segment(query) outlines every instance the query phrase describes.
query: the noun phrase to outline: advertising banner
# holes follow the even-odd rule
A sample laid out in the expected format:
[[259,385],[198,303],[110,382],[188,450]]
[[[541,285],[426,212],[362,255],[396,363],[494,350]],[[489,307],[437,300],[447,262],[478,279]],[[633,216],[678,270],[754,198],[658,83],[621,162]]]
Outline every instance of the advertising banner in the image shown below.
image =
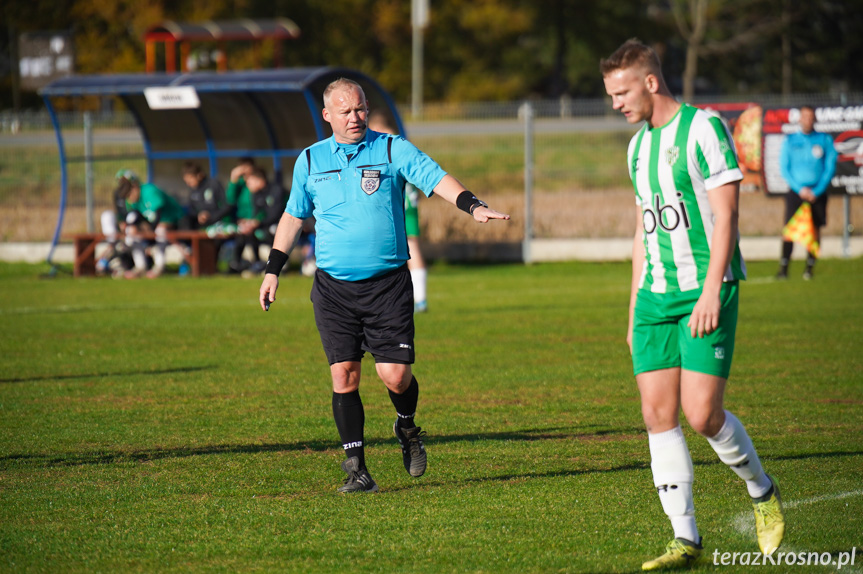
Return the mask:
[[[828,106],[814,106],[816,122],[814,126],[815,130],[832,136],[838,156],[835,174],[828,189],[828,193],[837,194],[863,195],[863,105],[837,105]],[[798,130],[799,108],[773,107],[764,109],[761,123],[764,190],[769,194],[783,194],[789,192],[789,187],[781,175],[779,162],[781,149],[785,136]]]

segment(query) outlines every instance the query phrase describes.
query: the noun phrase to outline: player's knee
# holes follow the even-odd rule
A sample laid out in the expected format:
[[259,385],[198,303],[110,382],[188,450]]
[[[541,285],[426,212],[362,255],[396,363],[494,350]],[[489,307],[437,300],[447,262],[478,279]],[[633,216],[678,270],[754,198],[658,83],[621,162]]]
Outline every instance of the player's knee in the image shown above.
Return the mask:
[[676,409],[670,409],[664,406],[642,405],[642,414],[646,429],[652,433],[664,432],[678,426],[679,422],[678,414]]
[[693,430],[705,437],[711,437],[716,435],[722,427],[724,415],[720,415],[711,411],[699,411],[692,413],[686,413],[686,418]]

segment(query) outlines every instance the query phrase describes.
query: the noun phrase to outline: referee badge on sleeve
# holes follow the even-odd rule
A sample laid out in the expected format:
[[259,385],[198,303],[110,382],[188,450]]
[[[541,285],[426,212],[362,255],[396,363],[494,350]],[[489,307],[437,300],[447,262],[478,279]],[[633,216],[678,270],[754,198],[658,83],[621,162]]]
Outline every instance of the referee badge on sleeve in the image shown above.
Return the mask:
[[363,169],[362,172],[361,185],[363,190],[366,194],[370,195],[379,190],[381,178],[380,179],[381,170],[377,170]]

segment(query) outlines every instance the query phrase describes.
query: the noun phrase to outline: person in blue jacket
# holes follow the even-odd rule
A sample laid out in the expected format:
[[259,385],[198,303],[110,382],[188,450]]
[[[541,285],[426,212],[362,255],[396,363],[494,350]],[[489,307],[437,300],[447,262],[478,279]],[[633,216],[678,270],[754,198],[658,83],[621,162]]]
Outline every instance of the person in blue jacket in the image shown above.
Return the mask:
[[290,196],[276,232],[259,293],[259,303],[265,311],[275,299],[279,274],[302,229],[303,220],[313,215],[316,221],[316,270],[311,295],[315,318],[329,366],[333,385],[332,412],[346,457],[341,467],[348,475],[339,492],[375,492],[379,489],[366,467],[364,453],[364,408],[358,392],[364,351],[373,355],[378,376],[386,386],[397,415],[393,430],[401,446],[404,467],[411,476],[420,477],[426,471],[426,456],[421,430],[414,422],[420,389],[411,368],[414,361],[414,306],[411,276],[406,265],[409,255],[405,224],[405,185],[410,182],[429,196],[434,194],[464,210],[479,224],[498,219],[507,220],[509,216],[491,209],[419,149],[400,136],[371,131],[367,127],[368,105],[364,92],[357,83],[342,77],[327,86],[323,95],[323,119],[330,124],[334,135],[303,150],[295,162]]
[[[826,225],[827,189],[835,172],[837,156],[832,137],[814,130],[815,112],[811,106],[802,106],[800,110],[799,123],[800,131],[787,136],[781,148],[780,159],[781,174],[791,189],[785,195],[785,219],[786,223],[793,217],[803,202],[811,203],[813,222],[815,229],[815,239],[820,242],[820,228]],[[793,249],[793,242],[783,240],[782,251],[777,279],[787,279],[788,268]],[[803,278],[807,280],[812,279],[816,256],[810,252],[807,257]]]

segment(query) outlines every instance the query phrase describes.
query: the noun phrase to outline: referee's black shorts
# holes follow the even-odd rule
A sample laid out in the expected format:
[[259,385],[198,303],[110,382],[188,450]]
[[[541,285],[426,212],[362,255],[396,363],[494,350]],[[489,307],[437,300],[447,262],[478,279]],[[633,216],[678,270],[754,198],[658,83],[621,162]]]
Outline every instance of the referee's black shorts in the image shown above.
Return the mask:
[[377,363],[413,364],[415,359],[414,348],[413,287],[407,265],[378,277],[357,281],[338,280],[318,268],[316,272],[310,298],[313,303],[316,323],[329,364],[347,361],[360,361],[366,350],[373,355]]
[[[812,210],[813,223],[816,228],[820,228],[825,226],[827,222],[827,209],[828,195],[826,192],[817,197],[815,202],[811,204]],[[786,223],[792,218],[804,201],[796,192],[789,190],[785,195],[785,219]]]

